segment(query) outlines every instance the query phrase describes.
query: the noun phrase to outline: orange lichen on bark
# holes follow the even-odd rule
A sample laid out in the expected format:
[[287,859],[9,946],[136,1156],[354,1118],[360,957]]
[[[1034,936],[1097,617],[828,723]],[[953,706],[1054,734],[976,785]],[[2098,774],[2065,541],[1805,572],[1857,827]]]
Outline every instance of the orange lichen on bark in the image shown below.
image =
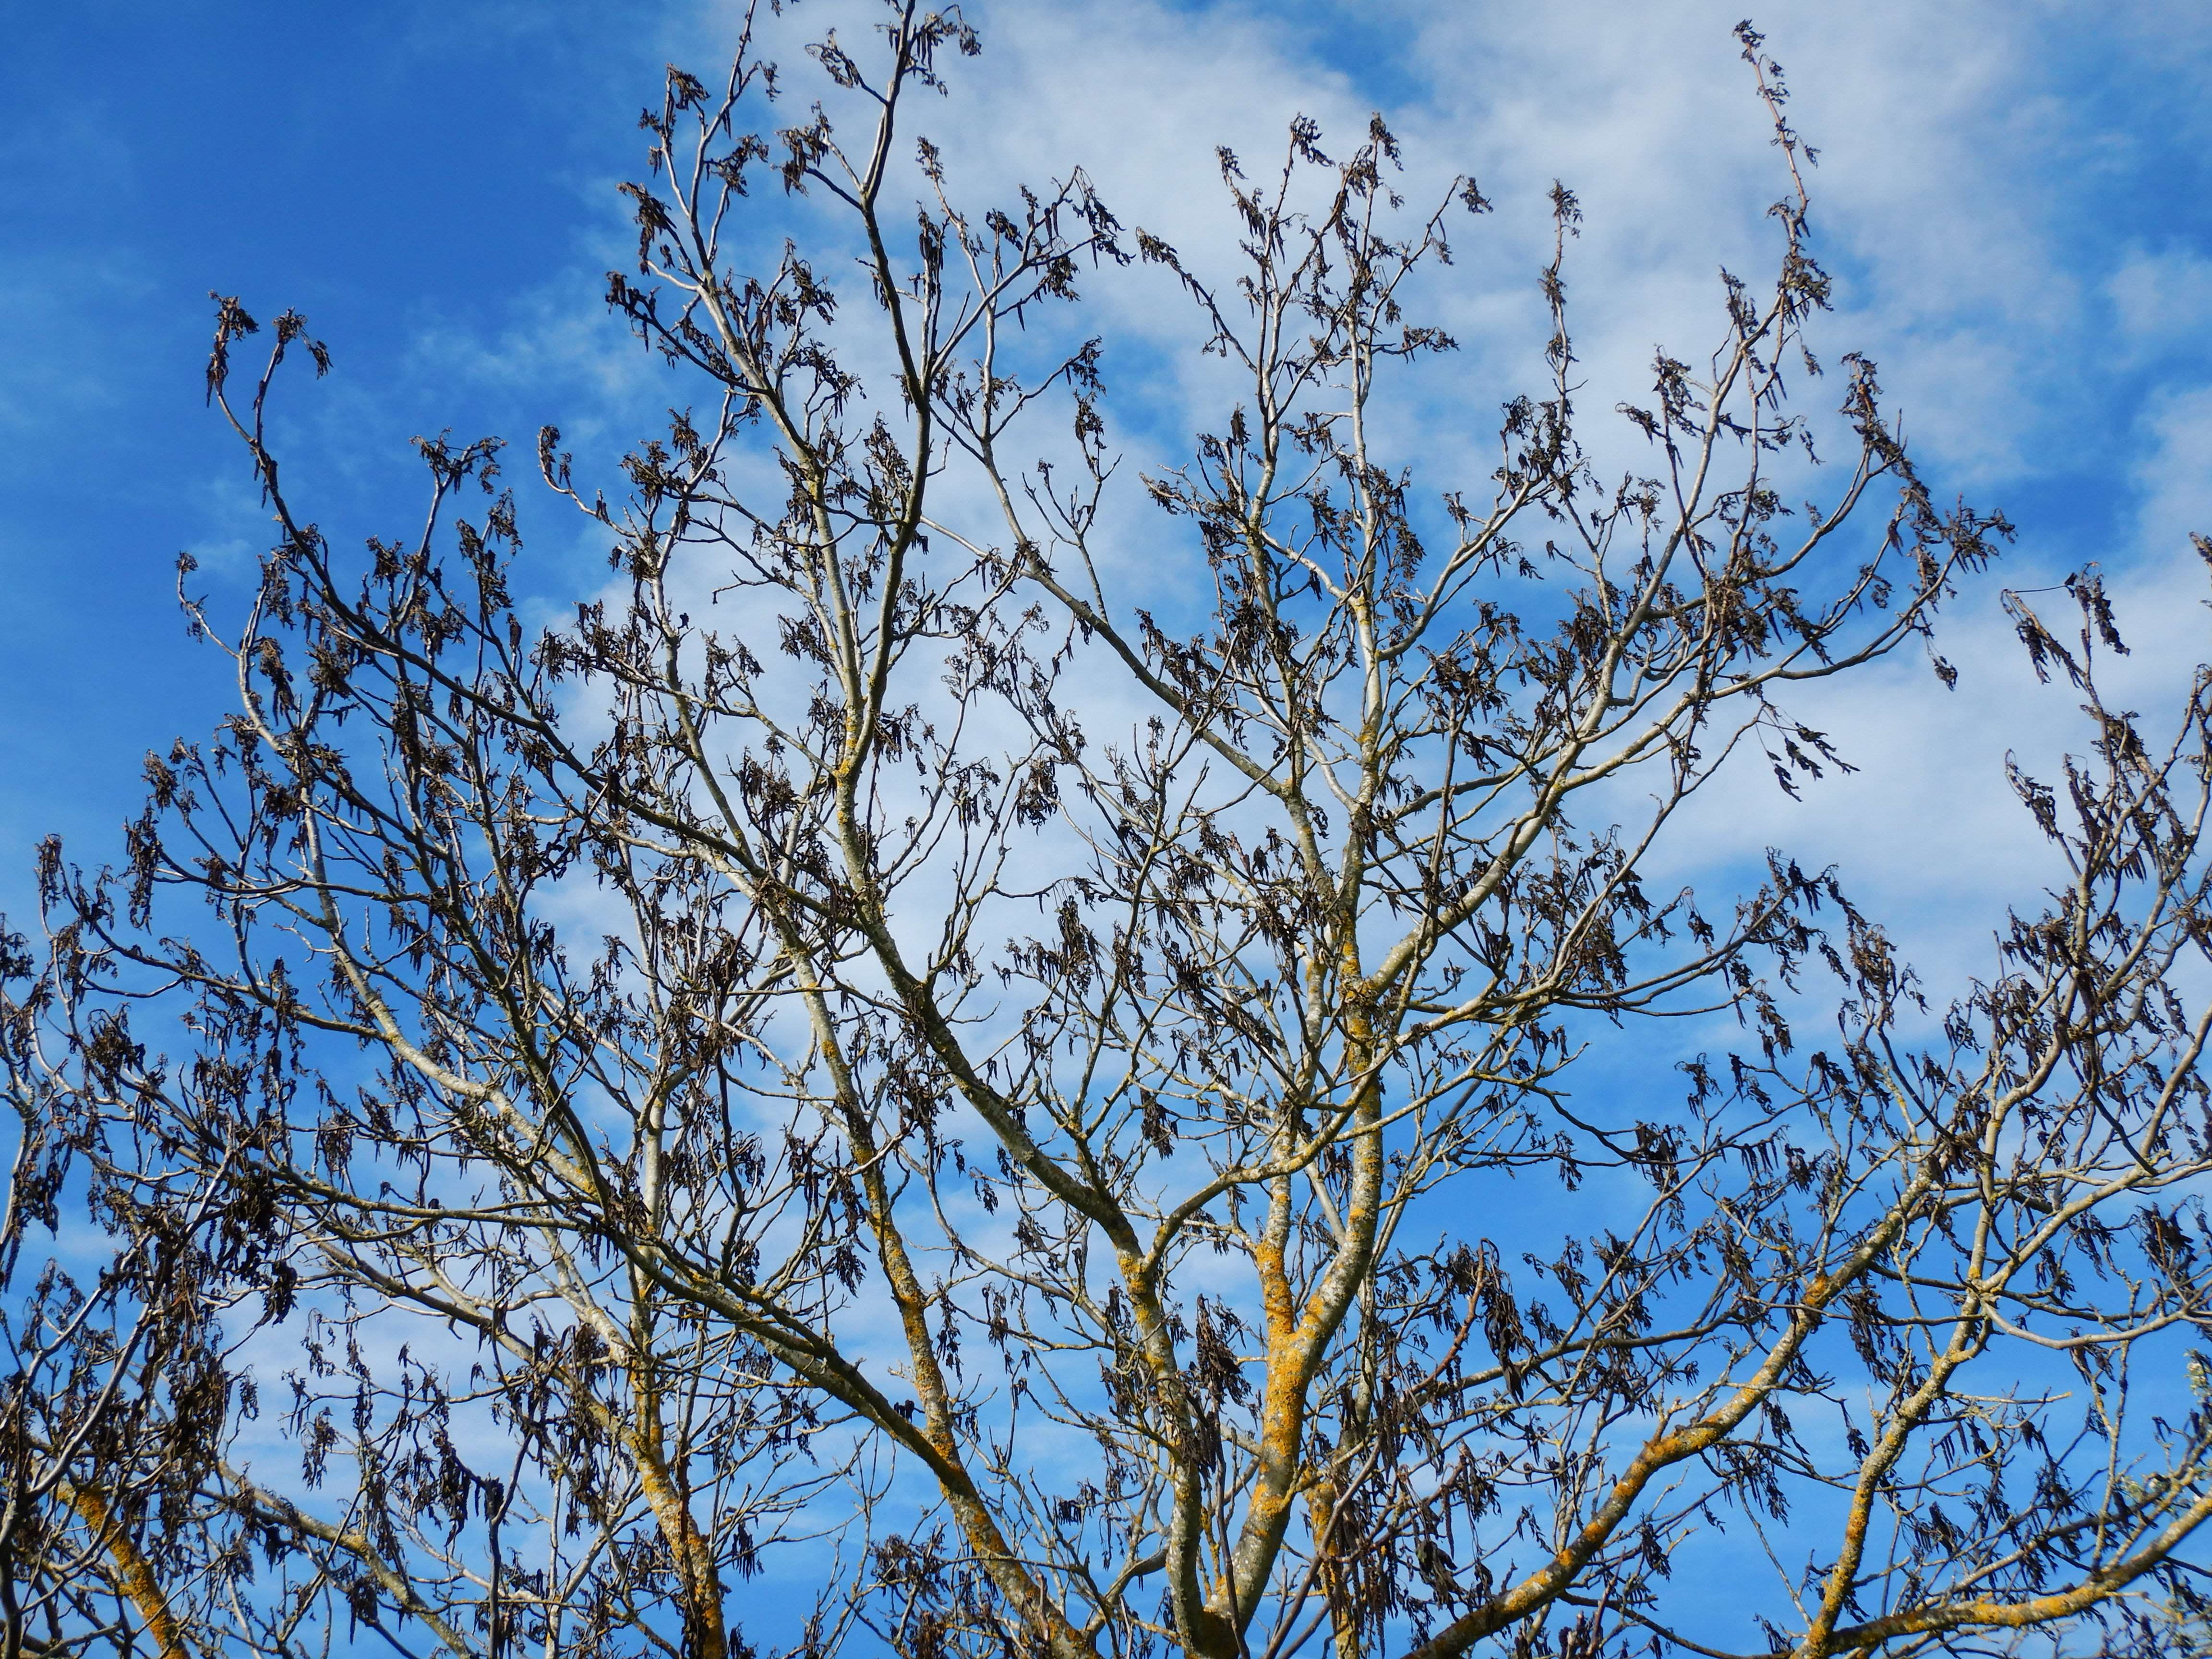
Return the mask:
[[133,1605],[161,1659],[187,1659],[181,1631],[152,1567],[129,1534],[117,1523],[107,1501],[94,1489],[64,1482],[59,1493],[84,1522],[112,1564],[110,1570],[116,1586]]

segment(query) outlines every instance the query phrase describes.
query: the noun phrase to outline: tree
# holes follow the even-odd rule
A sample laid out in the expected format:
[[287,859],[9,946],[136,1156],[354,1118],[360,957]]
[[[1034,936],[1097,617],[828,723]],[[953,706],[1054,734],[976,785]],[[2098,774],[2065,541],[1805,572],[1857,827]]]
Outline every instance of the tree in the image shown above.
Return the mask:
[[[149,800],[116,871],[43,860],[44,945],[9,945],[6,1052],[37,1197],[11,1211],[11,1250],[73,1182],[89,1183],[125,1262],[83,1305],[161,1341],[46,1338],[10,1405],[14,1577],[44,1598],[50,1644],[297,1653],[328,1637],[471,1653],[750,1652],[732,1598],[767,1564],[808,1574],[813,1612],[775,1638],[788,1652],[1336,1654],[1919,1651],[2094,1622],[2144,1640],[2196,1607],[2188,1540],[2212,1508],[2212,1418],[2178,1387],[2203,1300],[2209,675],[2162,739],[2098,695],[2098,661],[2125,647],[2094,574],[2073,580],[2079,643],[2008,596],[2026,647],[2087,699],[2089,749],[2057,789],[2014,774],[2063,872],[1999,941],[1990,977],[1937,1008],[1836,880],[1777,854],[1731,903],[1648,890],[1644,875],[1692,795],[1756,754],[1791,791],[1843,758],[1784,699],[1928,637],[1936,609],[2010,534],[2001,517],[1936,505],[1859,358],[1843,360],[1844,459],[1820,464],[1784,380],[1818,373],[1803,331],[1826,301],[1780,72],[1741,30],[1789,175],[1771,284],[1725,280],[1719,345],[1702,367],[1656,358],[1645,476],[1603,482],[1580,447],[1564,271],[1578,209],[1557,188],[1547,386],[1506,406],[1486,481],[1419,487],[1376,436],[1397,375],[1454,342],[1410,313],[1477,188],[1409,210],[1381,120],[1340,161],[1304,121],[1265,179],[1221,156],[1246,263],[1232,289],[1109,212],[1079,172],[1000,211],[966,208],[908,106],[976,37],[957,16],[896,3],[876,52],[811,48],[840,111],[748,131],[777,83],[750,31],[720,85],[670,71],[614,309],[693,389],[609,504],[544,432],[543,477],[603,530],[616,583],[532,640],[511,595],[519,525],[492,444],[423,441],[432,507],[420,536],[342,553],[288,491],[264,420],[280,370],[322,348],[288,312],[249,389],[233,364],[257,324],[222,300],[207,385],[246,448],[279,531],[250,615],[228,628],[181,584],[190,618],[237,663],[240,704],[213,741],[149,758]],[[1180,470],[1116,481],[1100,346],[1059,321],[1093,274],[1149,264],[1175,284],[1244,389]],[[1657,1052],[1654,1019],[1734,1014],[1743,1050],[1621,1091],[1575,1086],[1594,1049]],[[765,182],[843,225],[744,275]],[[1170,550],[1206,599],[1117,589],[1116,537]],[[295,1352],[280,1461],[242,1438],[275,1352]],[[1778,1577],[1716,1609],[1711,1575],[1750,1539]],[[1808,1054],[1795,1036],[1830,983],[1836,1031]],[[146,1026],[179,1009],[182,1057]]]

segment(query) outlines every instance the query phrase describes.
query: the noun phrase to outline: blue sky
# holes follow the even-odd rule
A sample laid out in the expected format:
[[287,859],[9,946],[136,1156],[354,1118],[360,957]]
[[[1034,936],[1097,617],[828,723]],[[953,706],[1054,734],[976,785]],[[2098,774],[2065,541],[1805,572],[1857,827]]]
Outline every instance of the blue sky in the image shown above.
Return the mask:
[[[52,828],[97,860],[135,804],[138,757],[178,733],[203,733],[225,707],[219,659],[185,643],[170,596],[175,552],[194,548],[214,592],[248,568],[264,532],[239,456],[199,399],[210,288],[306,311],[337,355],[332,380],[288,404],[287,449],[318,514],[341,540],[405,524],[416,495],[406,438],[444,428],[524,439],[550,419],[603,462],[647,428],[671,392],[599,307],[599,280],[625,238],[612,185],[639,162],[635,115],[669,57],[709,62],[730,36],[727,10],[710,5],[388,0],[371,7],[91,3],[12,8],[0,87],[0,907],[17,908],[30,846]],[[2049,574],[2094,557],[2139,576],[2172,653],[2208,635],[2179,532],[2212,517],[2212,192],[2206,191],[2212,21],[2196,5],[1785,3],[1759,15],[1796,90],[1799,124],[1826,151],[1816,212],[1842,297],[1823,343],[1873,351],[1941,483],[2006,505],[2026,531],[2021,570]],[[1123,213],[1206,253],[1227,245],[1210,161],[1215,142],[1263,151],[1294,109],[1341,130],[1382,107],[1408,139],[1415,178],[1466,167],[1500,203],[1446,308],[1485,392],[1507,390],[1530,356],[1542,185],[1556,173],[1581,191],[1590,217],[1573,270],[1594,386],[1587,408],[1632,394],[1653,340],[1692,343],[1710,330],[1715,263],[1754,261],[1776,173],[1727,31],[1742,3],[1164,5],[1082,3],[976,7],[988,46],[933,121],[975,177],[992,182],[1090,166]],[[2019,708],[2005,644],[1984,612],[1948,644],[1985,683],[1938,707],[1918,681],[1842,711],[1884,762],[1810,814],[1760,801],[1745,836],[1828,838],[1867,864],[1867,817],[1981,811],[1943,793],[1966,757],[2001,754]],[[1094,321],[1117,342],[1124,426],[1147,461],[1212,411],[1164,292],[1131,280],[1098,294]],[[557,605],[596,581],[589,550],[525,483],[529,588]],[[801,24],[866,27],[865,11],[809,0]],[[1430,456],[1438,487],[1455,482],[1449,445]],[[1867,872],[1910,898],[1912,872]]]
[[[206,732],[229,706],[220,656],[187,643],[171,593],[176,552],[194,550],[205,589],[237,594],[265,532],[240,454],[200,397],[213,288],[261,314],[301,308],[337,356],[330,381],[292,387],[278,434],[301,498],[341,544],[408,525],[419,499],[411,434],[529,435],[552,421],[594,470],[650,428],[672,389],[599,307],[602,276],[628,239],[613,185],[641,165],[635,117],[670,57],[709,67],[730,36],[726,9],[694,3],[381,0],[368,5],[15,1],[0,58],[0,910],[20,908],[35,839],[59,829],[88,862],[115,856],[145,750]],[[2212,643],[2187,532],[2212,516],[2212,7],[2160,0],[2116,9],[2020,0],[1777,0],[1757,13],[1796,89],[1798,125],[1824,150],[1815,219],[1840,289],[1822,350],[1875,355],[1939,488],[2005,506],[2024,531],[2012,581],[2029,586],[2094,559],[2113,571],[2147,697]],[[1459,482],[1468,448],[1431,410],[1492,404],[1533,366],[1545,187],[1556,174],[1581,192],[1589,218],[1571,270],[1595,410],[1631,396],[1654,340],[1687,352],[1712,332],[1716,264],[1755,269],[1778,173],[1728,29],[1751,0],[1585,0],[1266,5],[1034,0],[974,8],[988,46],[931,121],[964,174],[993,185],[1088,166],[1125,219],[1161,230],[1202,261],[1227,248],[1212,146],[1261,155],[1298,109],[1342,133],[1381,107],[1406,137],[1416,185],[1466,167],[1499,204],[1440,300],[1468,351],[1411,406],[1398,434],[1437,489]],[[1850,884],[1897,921],[1935,981],[1978,967],[1983,926],[2033,880],[2039,853],[2001,789],[2002,757],[2067,737],[2072,698],[2031,688],[1993,609],[1994,584],[1961,610],[1941,644],[1968,676],[1949,697],[1908,662],[1816,712],[1863,770],[1793,807],[1761,782],[1692,820],[1694,858],[1722,866],[1777,841],[1844,863]],[[1218,413],[1185,318],[1153,273],[1096,292],[1119,426],[1145,465]],[[574,522],[519,475],[530,602],[553,611],[605,577]],[[808,0],[801,25],[865,25],[861,8]]]
[[238,293],[262,315],[296,305],[333,337],[341,371],[301,413],[326,422],[307,446],[323,481],[316,505],[336,523],[405,502],[415,479],[404,444],[417,430],[535,430],[549,374],[523,386],[439,367],[433,337],[489,337],[550,280],[590,297],[605,260],[581,258],[586,230],[605,222],[605,184],[638,149],[631,121],[668,52],[665,29],[644,7],[95,3],[9,9],[10,49],[0,61],[0,553],[9,599],[0,610],[1,891],[17,891],[29,846],[50,827],[97,837],[125,814],[140,755],[178,732],[202,732],[222,707],[218,660],[185,642],[166,573],[180,548],[198,548],[214,582],[249,565],[261,528],[234,445],[203,404],[199,379],[212,317],[207,290]]

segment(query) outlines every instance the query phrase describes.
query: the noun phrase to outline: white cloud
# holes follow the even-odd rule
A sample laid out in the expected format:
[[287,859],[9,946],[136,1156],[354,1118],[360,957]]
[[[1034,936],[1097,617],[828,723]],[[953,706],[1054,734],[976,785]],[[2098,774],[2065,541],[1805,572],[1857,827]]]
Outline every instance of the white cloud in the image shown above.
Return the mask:
[[[1996,602],[2000,584],[2037,587],[2093,559],[2107,565],[2136,654],[2112,672],[2148,702],[2203,653],[2202,581],[2185,533],[2212,521],[2212,398],[2185,346],[2206,340],[2212,259],[2172,225],[2164,168],[2212,127],[2190,88],[2212,58],[2212,13],[2170,3],[2092,19],[2069,5],[1976,0],[1942,8],[1872,0],[1848,8],[1787,4],[1759,17],[1793,89],[1790,117],[1822,157],[1810,174],[1819,251],[1837,278],[1837,310],[1814,333],[1824,359],[1856,348],[1872,356],[1940,494],[1964,489],[1979,503],[2077,478],[2119,533],[2110,544],[2069,544],[2027,522],[2025,550],[1960,605],[1937,642],[1966,678],[1947,695],[1916,655],[1804,696],[1799,706],[1862,769],[1790,804],[1755,765],[1692,813],[1686,864],[1728,865],[1772,842],[1838,864],[1930,968],[1951,975],[1984,967],[1987,930],[2045,879],[2043,848],[2002,781],[2007,751],[2044,768],[2081,736],[2071,690],[2037,686]],[[1431,490],[1481,480],[1495,402],[1534,380],[1543,334],[1533,278],[1549,250],[1544,191],[1555,176],[1579,192],[1587,218],[1569,260],[1588,411],[1639,393],[1655,343],[1688,356],[1717,336],[1719,266],[1756,277],[1775,250],[1765,210],[1788,183],[1731,32],[1741,0],[1518,4],[1310,6],[1024,3],[969,6],[987,40],[981,59],[950,64],[951,99],[920,101],[916,122],[946,149],[957,188],[981,201],[1084,166],[1122,218],[1164,235],[1209,274],[1231,269],[1236,237],[1212,155],[1226,143],[1255,176],[1275,165],[1289,116],[1311,114],[1340,149],[1380,106],[1407,145],[1408,197],[1431,199],[1455,168],[1475,173],[1499,210],[1458,235],[1459,261],[1428,295],[1466,349],[1413,385],[1385,428]],[[1169,408],[1124,435],[1134,471],[1173,462],[1181,432],[1218,424],[1237,390],[1218,362],[1198,356],[1195,322],[1164,274],[1141,270],[1091,278],[1078,328],[1107,334],[1114,411],[1159,398]],[[1130,499],[1115,540],[1126,574],[1164,580],[1182,541]],[[814,95],[795,44],[835,19],[855,40],[871,10],[801,10],[783,56],[799,102]],[[702,35],[726,43],[731,9],[703,9]]]
[[2154,400],[2142,423],[2144,444],[2132,479],[2142,497],[2142,527],[2144,538],[2154,546],[2184,549],[2191,532],[2212,532],[2212,386],[2169,391]]

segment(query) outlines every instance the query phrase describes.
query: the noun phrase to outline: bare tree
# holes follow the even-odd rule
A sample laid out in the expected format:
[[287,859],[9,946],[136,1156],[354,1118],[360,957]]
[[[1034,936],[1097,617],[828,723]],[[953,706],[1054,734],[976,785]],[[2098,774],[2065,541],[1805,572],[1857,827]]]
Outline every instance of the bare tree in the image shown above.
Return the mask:
[[[1931,500],[1859,358],[1842,364],[1844,459],[1820,464],[1785,381],[1818,374],[1802,331],[1826,300],[1779,70],[1740,32],[1788,171],[1771,283],[1724,279],[1717,347],[1695,367],[1661,353],[1649,408],[1624,408],[1650,471],[1607,483],[1580,447],[1565,274],[1577,203],[1555,189],[1547,386],[1506,405],[1486,477],[1420,488],[1379,435],[1406,363],[1454,347],[1411,313],[1477,189],[1410,209],[1380,119],[1339,160],[1303,120],[1264,179],[1221,155],[1244,264],[1232,285],[1112,216],[1079,172],[1000,211],[964,208],[910,105],[975,38],[958,16],[893,3],[878,52],[814,46],[830,102],[783,129],[748,127],[777,85],[750,33],[721,84],[670,72],[615,308],[691,385],[692,406],[625,459],[625,499],[592,496],[548,429],[544,477],[603,529],[617,576],[568,624],[528,638],[510,594],[518,524],[490,444],[422,443],[433,501],[419,535],[343,555],[289,492],[264,422],[279,369],[314,344],[289,312],[249,391],[233,368],[254,321],[222,301],[208,389],[247,448],[280,533],[241,624],[186,609],[237,665],[240,707],[214,740],[156,757],[125,866],[94,876],[47,857],[44,956],[10,945],[8,1073],[32,1142],[54,1123],[146,1266],[105,1304],[124,1327],[191,1262],[215,1376],[133,1382],[149,1423],[220,1398],[216,1420],[101,1465],[96,1488],[168,1504],[175,1612],[116,1622],[58,1595],[52,1644],[293,1653],[364,1632],[461,1654],[750,1653],[732,1600],[767,1565],[799,1652],[1289,1655],[1912,1652],[2089,1629],[2143,1642],[2195,1614],[2191,1534],[2212,1510],[2212,1419],[2188,1389],[2203,1300],[2209,677],[2162,739],[2097,694],[2099,658],[2124,648],[2100,586],[2077,577],[2078,645],[2011,597],[2023,642],[2087,698],[2090,754],[2055,788],[2015,775],[2063,878],[2015,917],[1985,981],[1933,1010],[1878,927],[1784,854],[1719,907],[1644,880],[1696,793],[1758,758],[1790,790],[1842,759],[1783,700],[1927,637],[1935,610],[2010,533],[2002,519]],[[1116,483],[1098,345],[1066,327],[1079,279],[1156,265],[1243,386],[1182,468]],[[1595,1052],[1674,1054],[1654,1019],[1735,1015],[1744,1050],[1621,1089],[1577,1086]],[[745,275],[723,246],[775,212],[750,188],[805,196],[817,241]],[[248,1432],[231,1391],[292,1350],[289,1402]],[[1121,550],[1140,537],[1206,595],[1146,590]],[[59,1468],[68,1433],[19,1403],[10,1432]],[[185,1058],[160,1060],[138,1005],[184,1010]],[[1808,1054],[1793,1036],[1827,986],[1836,1031]],[[42,1516],[63,1489],[15,1477]]]
[[[196,1548],[206,1522],[202,1487],[234,1407],[231,1357],[222,1351],[221,1315],[240,1285],[256,1278],[265,1230],[236,1225],[251,1197],[221,1188],[222,1171],[164,1184],[155,1202],[137,1202],[137,1182],[68,1182],[82,1130],[104,1128],[80,1102],[144,1066],[116,1022],[64,994],[64,1006],[91,1018],[45,1025],[35,991],[30,1006],[12,1006],[4,1034],[20,1122],[0,1230],[0,1271],[14,1291],[0,1334],[10,1372],[0,1404],[0,1640],[9,1653],[64,1651],[103,1636],[127,1641],[136,1627],[160,1654],[179,1654],[183,1611],[208,1589]],[[63,1205],[82,1197],[112,1247],[82,1252],[76,1263],[46,1261],[27,1285],[21,1253],[30,1227],[61,1231]],[[21,939],[0,938],[0,971],[20,981],[32,974]],[[57,1089],[56,1038],[67,1045],[70,1081]],[[106,1148],[125,1152],[120,1133]]]

